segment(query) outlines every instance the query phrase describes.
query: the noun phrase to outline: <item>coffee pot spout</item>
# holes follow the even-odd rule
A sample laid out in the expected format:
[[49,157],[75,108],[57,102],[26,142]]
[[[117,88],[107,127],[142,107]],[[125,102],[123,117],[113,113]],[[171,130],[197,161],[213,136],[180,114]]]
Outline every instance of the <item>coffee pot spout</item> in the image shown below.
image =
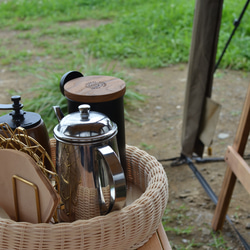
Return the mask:
[[58,106],[53,106],[54,111],[59,122],[63,119],[64,115],[60,107]]

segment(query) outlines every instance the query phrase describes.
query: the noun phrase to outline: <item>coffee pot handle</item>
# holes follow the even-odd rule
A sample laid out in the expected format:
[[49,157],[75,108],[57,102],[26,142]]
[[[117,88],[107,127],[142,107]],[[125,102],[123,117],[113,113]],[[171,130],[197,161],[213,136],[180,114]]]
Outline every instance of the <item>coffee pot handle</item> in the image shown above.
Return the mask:
[[106,163],[105,166],[107,171],[109,175],[110,191],[110,202],[109,206],[107,206],[102,189],[100,174],[99,170],[95,171],[96,172],[95,177],[96,187],[98,190],[98,192],[100,208],[101,215],[107,214],[108,213],[113,210],[117,210],[122,208],[125,204],[126,196],[126,181],[124,172],[120,162],[116,154],[113,149],[109,146],[107,146],[109,145],[97,148],[97,152],[101,155]]

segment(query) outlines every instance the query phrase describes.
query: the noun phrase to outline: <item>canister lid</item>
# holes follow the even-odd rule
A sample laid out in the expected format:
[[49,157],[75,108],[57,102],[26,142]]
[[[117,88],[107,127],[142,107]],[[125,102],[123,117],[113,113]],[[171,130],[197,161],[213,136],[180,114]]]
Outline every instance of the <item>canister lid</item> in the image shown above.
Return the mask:
[[108,118],[108,117],[101,113],[93,111],[90,111],[90,105],[86,104],[83,104],[78,107],[79,112],[75,112],[67,115],[68,116],[63,117],[59,124],[54,128],[54,134],[55,138],[64,141],[73,142],[77,143],[78,142],[91,142],[103,140],[117,134],[117,125]]
[[118,78],[110,76],[102,76],[99,75],[95,76],[90,76],[78,77],[67,82],[64,86],[64,95],[69,99],[76,102],[84,103],[97,103],[115,100],[121,97],[125,94],[126,88],[125,82]]

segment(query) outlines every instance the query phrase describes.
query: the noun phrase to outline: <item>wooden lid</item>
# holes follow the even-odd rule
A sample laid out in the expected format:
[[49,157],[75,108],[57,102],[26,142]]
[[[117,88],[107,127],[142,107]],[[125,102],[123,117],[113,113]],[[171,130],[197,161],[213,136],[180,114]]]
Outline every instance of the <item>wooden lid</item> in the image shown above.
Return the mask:
[[93,103],[97,103],[115,100],[121,97],[125,94],[126,88],[125,82],[121,79],[110,76],[87,76],[85,77],[79,77],[69,81],[64,86],[64,93],[67,98],[73,101],[80,102]]

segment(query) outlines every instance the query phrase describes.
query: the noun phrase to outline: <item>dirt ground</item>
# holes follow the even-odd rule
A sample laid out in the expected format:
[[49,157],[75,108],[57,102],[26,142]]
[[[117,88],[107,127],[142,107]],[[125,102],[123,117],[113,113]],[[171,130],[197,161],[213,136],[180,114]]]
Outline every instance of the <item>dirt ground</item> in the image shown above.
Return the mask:
[[[175,167],[170,166],[172,162],[166,160],[179,156],[181,148],[181,140],[183,107],[185,96],[185,87],[187,75],[187,65],[178,65],[172,67],[154,70],[130,70],[130,73],[139,84],[134,88],[139,92],[148,96],[147,102],[139,107],[131,113],[142,126],[137,126],[132,123],[126,123],[126,129],[127,143],[138,146],[157,158],[163,165],[167,174],[169,182],[169,200],[168,207],[169,211],[168,216],[172,211],[175,215],[176,220],[168,220],[167,227],[187,229],[192,226],[192,233],[183,233],[176,231],[168,231],[167,234],[173,248],[182,246],[185,250],[194,242],[197,248],[206,249],[216,249],[228,247],[230,249],[241,249],[241,243],[239,242],[234,230],[226,220],[222,233],[224,239],[224,243],[217,238],[217,246],[213,245],[214,240],[214,236],[211,230],[211,222],[214,214],[215,206],[195,176],[192,170],[186,165]],[[212,98],[222,105],[219,121],[217,125],[212,147],[213,157],[223,157],[228,145],[232,145],[239,120],[247,89],[250,82],[250,74],[227,70],[219,70],[215,77]],[[236,185],[230,205],[228,214],[234,225],[240,233],[249,243],[250,235],[249,222],[250,224],[250,210],[249,195],[238,180]],[[225,162],[204,163],[200,164],[193,162],[217,196],[219,195],[226,167]],[[249,145],[246,146],[245,155],[249,154]],[[204,158],[209,158],[205,148]],[[220,138],[224,133],[226,138]]]
[[[162,164],[166,172],[169,183],[169,200],[163,222],[173,249],[225,249],[241,249],[241,245],[232,227],[227,221],[222,230],[223,241],[219,234],[214,234],[211,229],[211,221],[213,217],[215,206],[206,193],[190,168],[186,165],[175,167],[170,166],[172,161],[168,161],[168,158],[179,157],[181,148],[182,118],[188,65],[182,64],[164,68],[151,70],[143,69],[123,69],[137,84],[131,88],[146,96],[146,101],[129,110],[129,116],[134,122],[126,120],[126,140],[127,144],[136,146],[146,151],[157,158]],[[233,143],[234,137],[238,124],[247,88],[250,82],[250,73],[227,70],[218,70],[214,79],[213,99],[222,105],[219,122],[217,126],[212,147],[213,151],[212,157],[223,157],[227,147]],[[250,245],[250,197],[241,184],[237,181],[228,213],[235,226]],[[14,90],[18,93],[32,86],[38,80],[33,76],[22,76],[12,72],[7,64],[0,69],[0,103],[10,103],[9,89]],[[224,161],[215,163],[195,164],[198,169],[214,191],[218,197],[226,168]],[[249,145],[244,153],[249,154]],[[72,69],[65,69],[64,73]],[[204,157],[208,157],[205,150]],[[117,70],[121,69],[120,65]],[[26,98],[25,94],[22,98]]]

